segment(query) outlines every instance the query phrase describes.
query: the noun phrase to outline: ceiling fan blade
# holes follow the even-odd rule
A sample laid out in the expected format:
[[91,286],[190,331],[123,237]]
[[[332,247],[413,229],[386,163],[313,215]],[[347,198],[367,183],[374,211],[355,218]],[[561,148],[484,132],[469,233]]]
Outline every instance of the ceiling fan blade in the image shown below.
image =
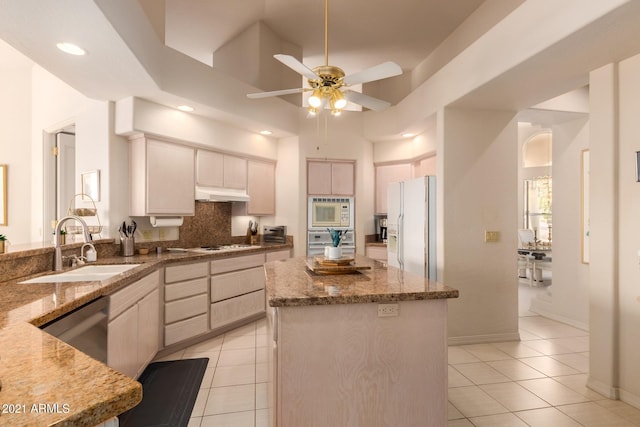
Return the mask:
[[274,91],[264,92],[253,93],[247,94],[247,97],[253,99],[257,99],[276,96],[286,95],[291,94],[300,93],[308,89],[304,88],[296,88],[292,89],[287,89]]
[[317,75],[310,69],[302,63],[292,56],[283,54],[277,54],[273,57],[278,60],[306,78],[312,80],[320,80],[320,77]]
[[385,101],[363,94],[359,92],[349,91],[345,91],[344,94],[345,99],[349,101],[360,105],[374,111],[383,111],[391,105],[389,102]]
[[343,82],[346,85],[355,85],[387,78],[402,74],[402,68],[394,62],[388,61],[369,68],[351,75],[344,77]]

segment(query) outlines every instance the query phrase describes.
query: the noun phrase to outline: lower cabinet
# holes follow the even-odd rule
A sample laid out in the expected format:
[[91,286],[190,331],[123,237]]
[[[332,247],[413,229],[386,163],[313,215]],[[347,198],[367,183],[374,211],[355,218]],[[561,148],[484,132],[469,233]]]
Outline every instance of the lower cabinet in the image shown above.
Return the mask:
[[109,316],[107,339],[107,365],[133,378],[137,378],[155,355],[159,348],[160,307],[159,288],[159,273],[155,272],[110,296],[109,307]]
[[367,246],[365,252],[366,252],[366,256],[373,259],[382,261],[386,261],[388,257],[387,252],[387,248],[385,245],[384,247],[378,246]]
[[263,265],[265,261],[265,254],[261,253],[211,261],[211,265],[210,316],[210,328],[214,329],[222,327],[251,316],[265,312],[265,279]]
[[165,267],[164,302],[164,345],[168,346],[205,333],[209,330],[207,318],[208,306],[209,262],[198,262]]

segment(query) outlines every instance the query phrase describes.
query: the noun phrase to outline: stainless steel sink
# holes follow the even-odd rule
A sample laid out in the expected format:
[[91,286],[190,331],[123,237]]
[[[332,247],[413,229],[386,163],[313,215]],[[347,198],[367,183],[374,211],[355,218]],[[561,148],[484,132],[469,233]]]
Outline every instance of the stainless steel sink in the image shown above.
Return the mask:
[[24,281],[19,283],[23,284],[42,283],[69,282],[88,281],[102,281],[141,265],[139,264],[113,264],[109,265],[90,265],[78,268],[73,270],[55,274],[51,274],[38,277]]

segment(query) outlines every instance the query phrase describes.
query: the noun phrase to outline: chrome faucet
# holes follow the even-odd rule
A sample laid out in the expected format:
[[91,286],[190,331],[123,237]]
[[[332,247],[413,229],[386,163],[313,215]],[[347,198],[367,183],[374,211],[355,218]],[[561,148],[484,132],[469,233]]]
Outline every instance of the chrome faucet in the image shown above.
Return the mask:
[[55,228],[54,235],[54,271],[58,271],[62,270],[62,253],[60,245],[60,240],[59,238],[61,230],[62,225],[67,221],[72,219],[78,221],[81,225],[83,231],[84,243],[90,243],[92,239],[87,225],[85,221],[81,218],[77,216],[73,215],[69,215],[64,217],[59,220]]

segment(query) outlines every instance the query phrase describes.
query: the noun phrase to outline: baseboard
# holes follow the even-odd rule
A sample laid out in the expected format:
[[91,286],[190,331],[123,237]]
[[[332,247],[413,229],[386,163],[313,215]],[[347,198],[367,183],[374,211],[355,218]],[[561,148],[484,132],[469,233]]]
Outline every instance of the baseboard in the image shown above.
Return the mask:
[[620,400],[626,403],[639,409],[640,409],[640,396],[638,396],[622,389],[619,389],[619,392]]
[[608,398],[612,400],[619,400],[620,396],[620,389],[616,387],[613,387],[599,381],[595,380],[589,376],[587,380],[587,387]]
[[549,310],[543,307],[544,303],[542,304],[534,299],[531,303],[529,310],[530,311],[553,320],[555,320],[586,331],[589,332],[589,324],[582,322],[560,315]]
[[518,332],[511,333],[496,334],[476,335],[471,336],[451,337],[448,338],[448,345],[456,346],[457,345],[475,344],[488,343],[498,342],[513,341],[520,341],[520,336]]

